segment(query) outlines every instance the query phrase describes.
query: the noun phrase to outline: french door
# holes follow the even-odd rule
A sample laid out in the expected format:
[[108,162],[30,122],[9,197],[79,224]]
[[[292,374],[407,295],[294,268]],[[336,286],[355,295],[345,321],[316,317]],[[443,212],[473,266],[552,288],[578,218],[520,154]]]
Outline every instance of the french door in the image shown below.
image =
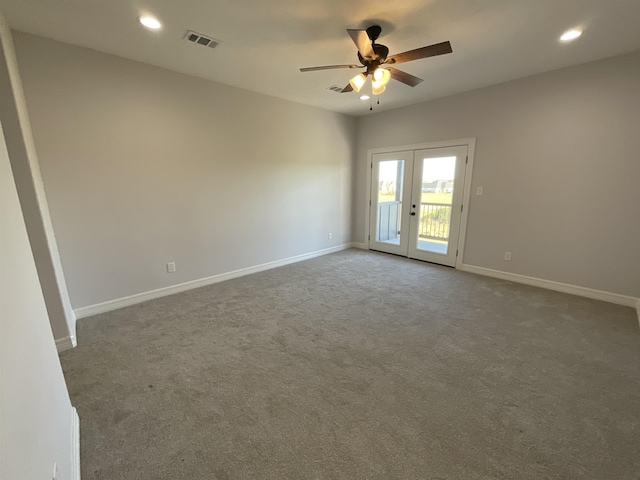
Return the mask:
[[455,266],[460,228],[467,152],[467,146],[452,146],[376,154],[372,156],[372,177],[370,223],[370,249],[409,257],[449,266]]

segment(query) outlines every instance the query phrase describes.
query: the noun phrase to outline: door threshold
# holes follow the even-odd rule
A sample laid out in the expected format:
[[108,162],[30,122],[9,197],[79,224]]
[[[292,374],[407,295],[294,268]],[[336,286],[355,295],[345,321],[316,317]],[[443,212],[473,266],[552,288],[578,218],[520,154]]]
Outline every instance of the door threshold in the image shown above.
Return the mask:
[[410,257],[404,255],[386,252],[369,248],[369,251],[395,256],[406,259],[423,263],[427,263],[433,265],[435,265],[448,268],[456,269],[456,267],[454,266],[447,265],[441,264],[431,261],[424,260]]

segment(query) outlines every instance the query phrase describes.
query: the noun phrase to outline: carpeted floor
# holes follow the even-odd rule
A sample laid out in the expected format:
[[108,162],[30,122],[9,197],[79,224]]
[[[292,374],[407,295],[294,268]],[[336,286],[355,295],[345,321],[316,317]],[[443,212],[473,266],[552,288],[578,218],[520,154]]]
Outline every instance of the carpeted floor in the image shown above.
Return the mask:
[[61,355],[71,397],[81,417],[82,480],[105,479],[350,479],[640,479],[640,336],[635,310],[382,254],[350,250],[84,319],[78,323],[79,347]]

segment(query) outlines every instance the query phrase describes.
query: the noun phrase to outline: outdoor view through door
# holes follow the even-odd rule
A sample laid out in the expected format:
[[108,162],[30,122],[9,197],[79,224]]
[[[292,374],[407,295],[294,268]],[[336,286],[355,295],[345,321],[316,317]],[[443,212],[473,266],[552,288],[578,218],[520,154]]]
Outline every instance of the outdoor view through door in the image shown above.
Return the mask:
[[370,248],[454,267],[461,219],[461,211],[467,154],[467,146],[456,146],[377,154],[372,156],[372,188],[370,230]]

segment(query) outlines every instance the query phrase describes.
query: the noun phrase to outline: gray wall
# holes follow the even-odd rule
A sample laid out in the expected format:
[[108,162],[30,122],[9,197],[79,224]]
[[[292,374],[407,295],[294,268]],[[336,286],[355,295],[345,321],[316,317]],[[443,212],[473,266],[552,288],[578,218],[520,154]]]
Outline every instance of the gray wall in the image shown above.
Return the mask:
[[[357,166],[355,175],[353,241],[365,242],[367,149],[477,136],[475,163],[464,263],[636,297],[640,295],[640,57],[639,52],[535,76],[425,103],[359,118]],[[484,186],[484,196],[474,196],[476,186]],[[510,263],[503,260],[504,251],[514,252]]]
[[[53,463],[57,463],[61,479],[71,479],[71,437],[73,413],[60,366],[39,281],[22,214],[5,142],[3,130],[0,134],[0,381],[0,479],[52,479]],[[8,50],[6,25],[0,14],[1,47]]]
[[[350,117],[214,83],[97,52],[15,32],[15,42],[44,183],[73,307],[77,308],[204,277],[336,246],[350,241],[352,168],[355,151],[355,119]],[[166,274],[166,262],[176,261],[177,273]]]
[[10,158],[26,226],[53,332],[56,338],[66,338],[70,347],[71,339],[75,337],[75,316],[71,307],[49,211],[33,140],[10,30],[6,23],[0,21],[0,34],[2,38],[2,47],[0,51],[0,118],[4,125],[4,135]]

